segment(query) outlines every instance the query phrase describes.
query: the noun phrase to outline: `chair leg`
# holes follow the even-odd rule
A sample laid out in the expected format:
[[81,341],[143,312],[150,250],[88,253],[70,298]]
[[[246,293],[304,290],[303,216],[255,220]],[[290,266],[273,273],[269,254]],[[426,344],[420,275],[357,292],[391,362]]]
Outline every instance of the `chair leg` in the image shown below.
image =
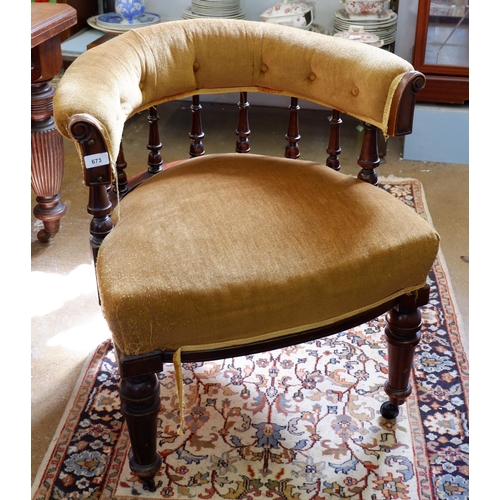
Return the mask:
[[429,297],[429,285],[412,293],[399,298],[398,302],[387,315],[385,333],[388,344],[388,368],[389,372],[388,379],[385,385],[385,392],[389,397],[389,401],[383,403],[380,410],[383,417],[389,419],[395,419],[399,413],[399,406],[403,404],[411,392],[410,377],[415,349],[420,340],[421,314],[419,307],[428,303]]
[[121,409],[126,421],[130,437],[131,449],[129,460],[131,469],[144,483],[147,489],[155,492],[154,476],[161,466],[162,461],[160,456],[157,452],[157,422],[160,405],[160,387],[155,373],[138,377],[122,378],[120,386]]

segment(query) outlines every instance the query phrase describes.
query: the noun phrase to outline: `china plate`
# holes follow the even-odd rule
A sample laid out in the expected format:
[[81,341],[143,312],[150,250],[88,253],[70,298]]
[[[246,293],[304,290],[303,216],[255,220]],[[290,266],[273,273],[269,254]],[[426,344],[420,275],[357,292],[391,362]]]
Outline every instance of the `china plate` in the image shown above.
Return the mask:
[[397,29],[397,25],[389,27],[381,27],[361,25],[357,23],[353,23],[345,25],[343,24],[339,24],[335,23],[333,27],[335,31],[348,31],[354,26],[359,26],[363,28],[365,32],[379,33],[392,34],[396,33]]
[[392,19],[397,18],[397,14],[390,9],[385,10],[379,14],[372,14],[360,15],[350,14],[344,9],[340,9],[335,12],[335,16],[343,20],[348,21],[383,21]]
[[183,11],[182,15],[183,19],[188,19],[203,18],[207,17],[218,18],[233,18],[242,19],[245,17],[246,13],[242,11],[240,13],[233,15],[217,16],[219,15],[198,15],[192,12],[190,8],[184,10]]
[[96,16],[96,24],[102,28],[112,29],[118,31],[127,31],[131,29],[147,26],[159,23],[161,20],[161,16],[153,13],[145,12],[145,13],[133,19],[132,24],[122,18],[118,13],[107,13]]
[[[113,33],[120,34],[131,29],[135,29],[140,26],[135,25],[131,25],[130,28],[125,29],[120,29],[120,25],[110,25],[110,27],[104,27],[97,23],[97,18],[100,17],[96,15],[91,17],[87,19],[87,24],[92,28],[105,33]],[[165,18],[160,18],[160,22],[165,22],[168,20]]]

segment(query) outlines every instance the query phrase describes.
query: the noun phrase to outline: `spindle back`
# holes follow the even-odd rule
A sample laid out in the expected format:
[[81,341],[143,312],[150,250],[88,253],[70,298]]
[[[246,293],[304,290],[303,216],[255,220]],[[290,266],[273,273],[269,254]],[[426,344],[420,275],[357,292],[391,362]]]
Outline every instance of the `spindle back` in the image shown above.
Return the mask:
[[[252,91],[284,95],[308,100],[353,116],[381,129],[384,134],[395,135],[411,132],[412,116],[407,117],[406,108],[415,92],[415,85],[422,85],[421,77],[408,62],[389,52],[359,43],[273,24],[239,20],[195,19],[160,24],[130,31],[84,53],[68,69],[55,95],[55,119],[58,129],[69,138],[73,136],[67,117],[84,113],[93,116],[113,161],[117,158],[124,123],[130,116],[163,102],[196,95],[244,91]],[[61,117],[56,109],[65,109]],[[80,98],[76,101],[72,98],[75,94]]]

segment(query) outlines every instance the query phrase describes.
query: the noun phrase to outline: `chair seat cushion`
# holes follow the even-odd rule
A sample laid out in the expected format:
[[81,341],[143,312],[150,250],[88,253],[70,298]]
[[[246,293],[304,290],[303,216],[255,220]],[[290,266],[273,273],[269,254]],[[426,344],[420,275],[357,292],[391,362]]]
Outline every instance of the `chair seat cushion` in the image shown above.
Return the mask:
[[160,173],[127,195],[119,204],[119,221],[100,247],[96,267],[101,304],[116,345],[124,354],[133,355],[162,349],[170,351],[242,344],[250,341],[268,339],[324,325],[350,317],[423,285],[438,251],[439,237],[425,220],[399,200],[379,188],[312,162],[253,155],[230,154],[205,156],[184,161]]

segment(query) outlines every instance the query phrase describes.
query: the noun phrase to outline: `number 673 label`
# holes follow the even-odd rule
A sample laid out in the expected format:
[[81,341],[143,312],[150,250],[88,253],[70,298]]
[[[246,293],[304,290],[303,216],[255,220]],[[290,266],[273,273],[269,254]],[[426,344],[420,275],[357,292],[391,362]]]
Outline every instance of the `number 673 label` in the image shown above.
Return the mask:
[[84,158],[85,168],[89,169],[102,166],[109,164],[109,156],[107,152],[103,152],[105,153],[101,153],[85,156]]

